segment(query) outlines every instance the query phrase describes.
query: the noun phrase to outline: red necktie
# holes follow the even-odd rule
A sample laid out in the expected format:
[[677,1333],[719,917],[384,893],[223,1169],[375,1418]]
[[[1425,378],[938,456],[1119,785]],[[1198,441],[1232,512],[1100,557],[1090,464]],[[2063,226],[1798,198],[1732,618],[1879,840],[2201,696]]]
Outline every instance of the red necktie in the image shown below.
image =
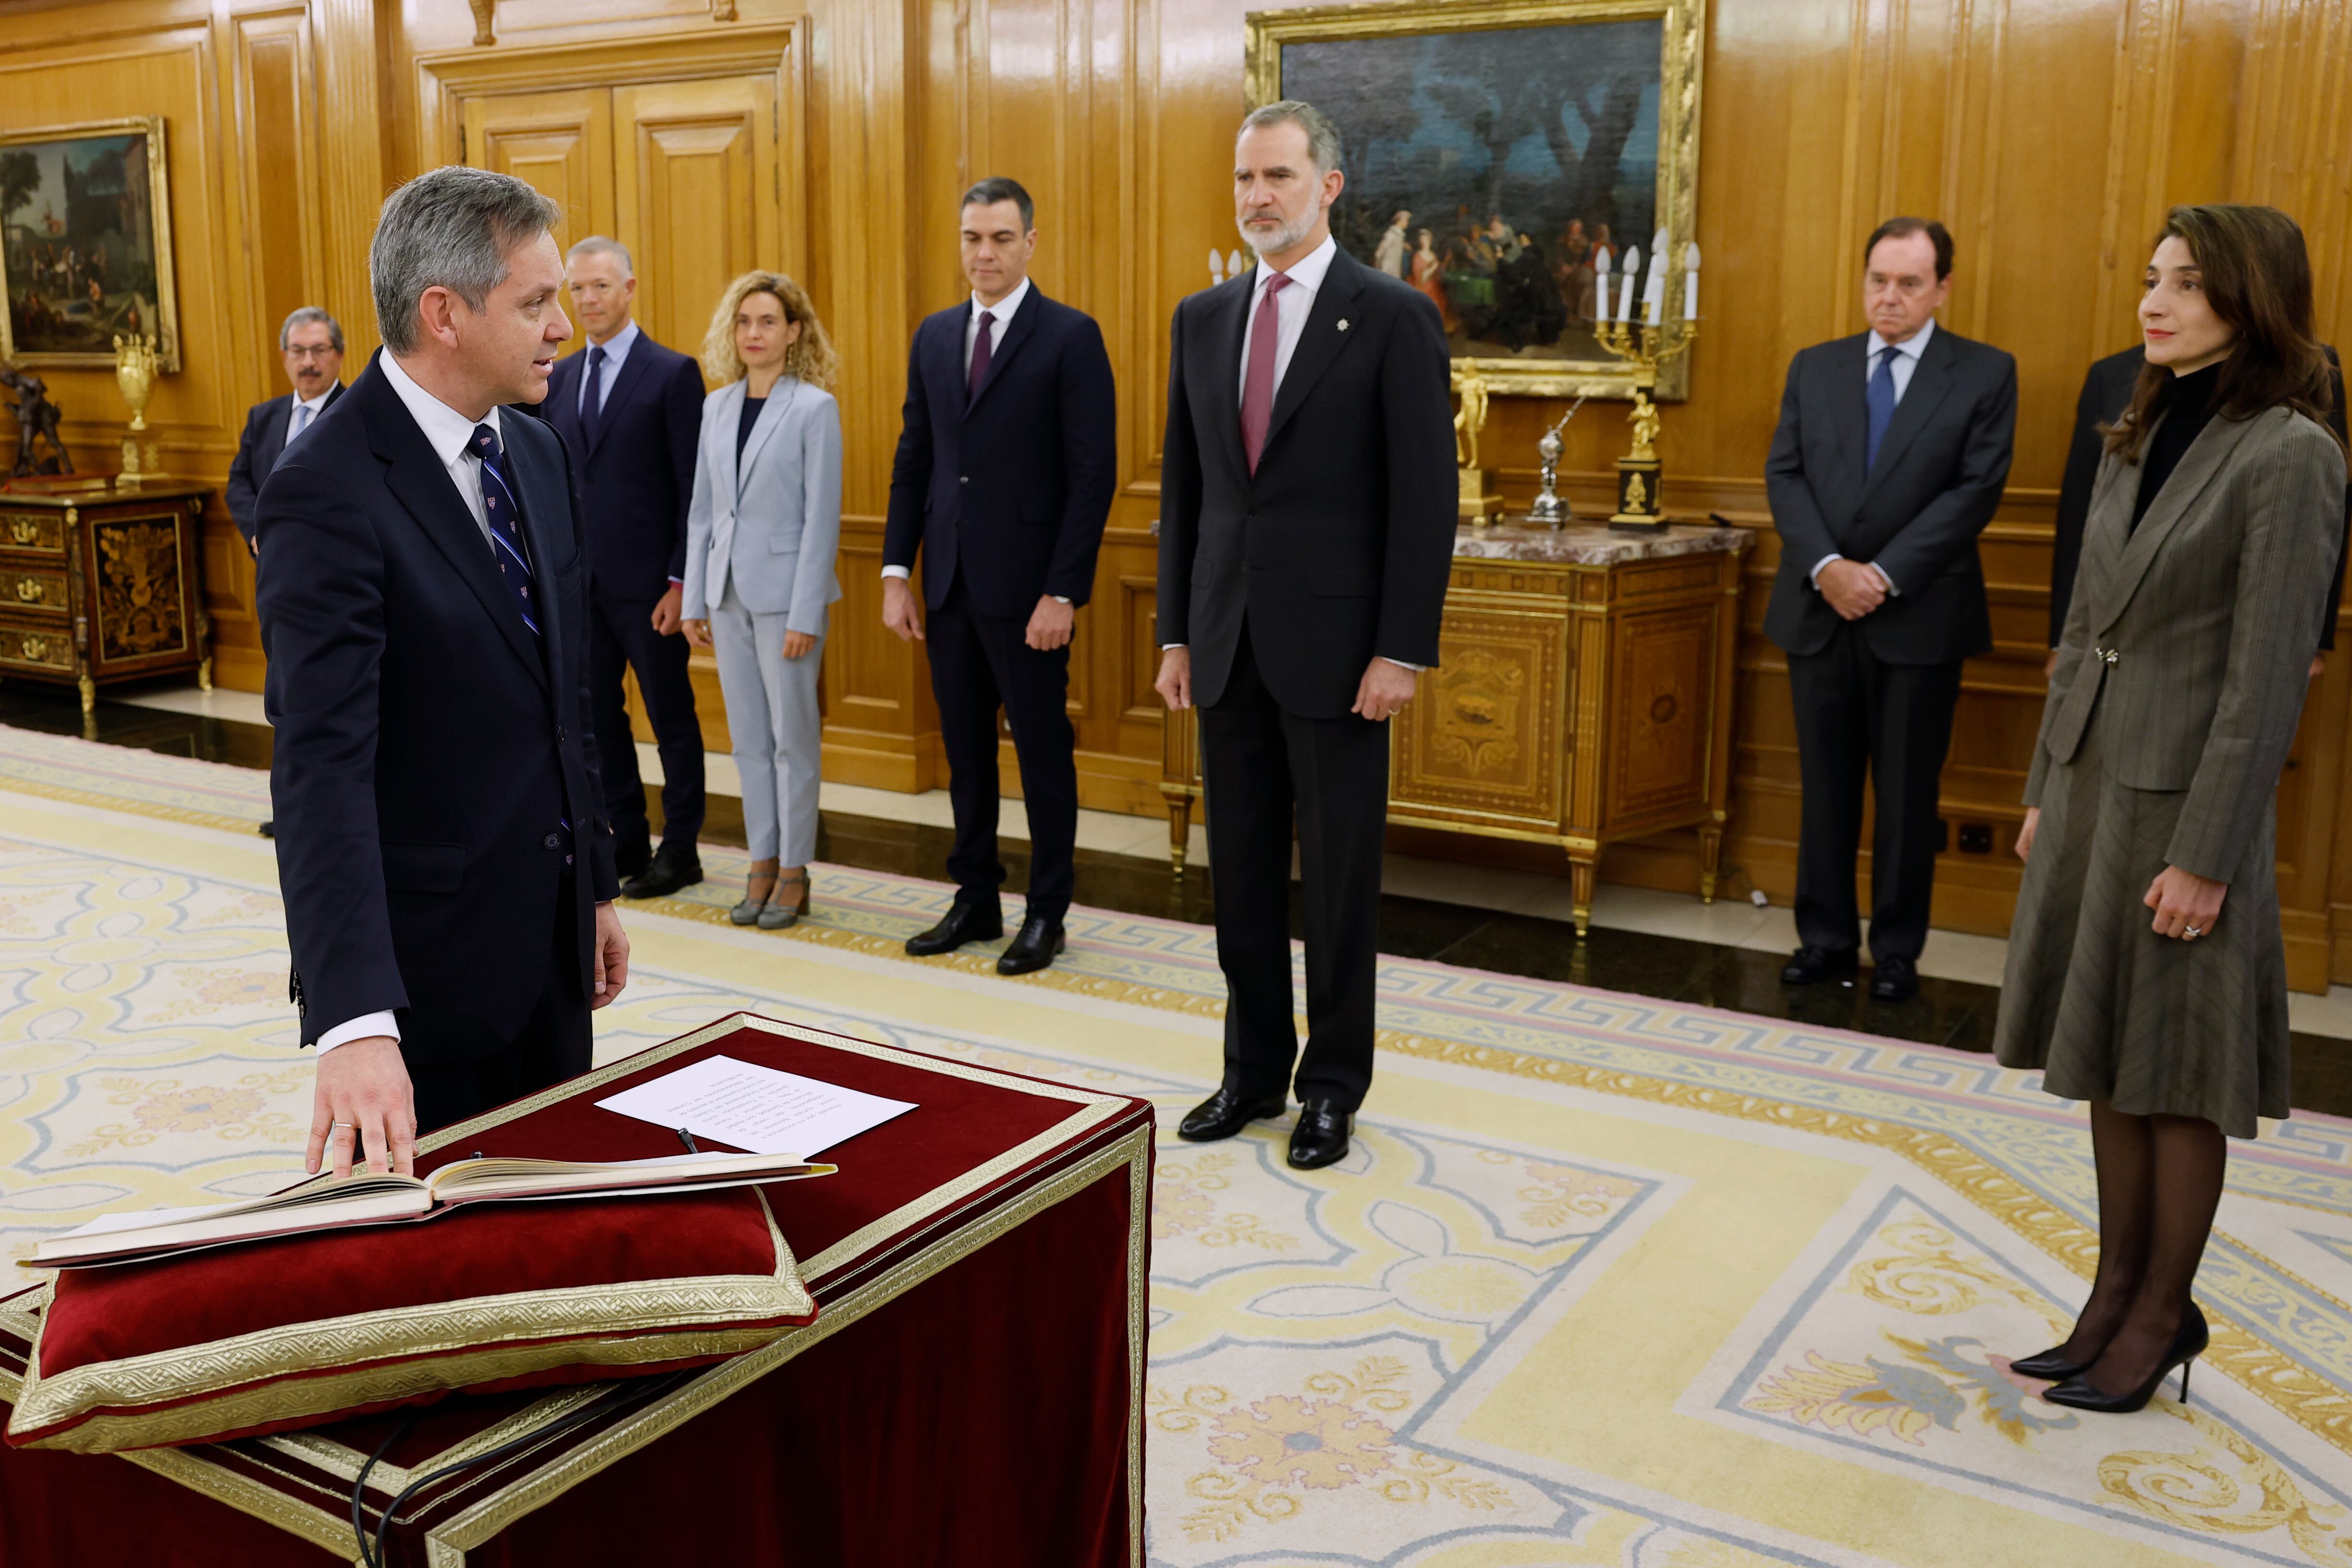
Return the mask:
[[1293,280],[1284,272],[1270,273],[1253,323],[1241,408],[1242,431],[1249,468],[1254,476],[1266,439],[1271,416],[1279,332],[1277,293]]
[[978,315],[976,334],[971,358],[968,378],[968,400],[977,395],[991,362],[992,351],[992,330],[993,319],[990,312],[982,311]]

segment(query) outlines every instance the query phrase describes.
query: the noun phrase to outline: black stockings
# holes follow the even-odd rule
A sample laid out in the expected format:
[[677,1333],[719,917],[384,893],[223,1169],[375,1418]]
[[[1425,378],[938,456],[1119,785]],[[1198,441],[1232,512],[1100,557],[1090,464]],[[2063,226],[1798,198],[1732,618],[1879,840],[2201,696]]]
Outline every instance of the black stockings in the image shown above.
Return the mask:
[[2191,1288],[2221,1196],[2227,1158],[2226,1139],[2211,1121],[2170,1115],[2137,1116],[2117,1111],[2106,1101],[2093,1101],[2090,1112],[2099,1203],[2100,1254],[2093,1291],[2066,1345],[2066,1360],[2096,1360],[2085,1378],[2101,1392],[2122,1393],[2146,1381],[2168,1348],[2191,1306]]

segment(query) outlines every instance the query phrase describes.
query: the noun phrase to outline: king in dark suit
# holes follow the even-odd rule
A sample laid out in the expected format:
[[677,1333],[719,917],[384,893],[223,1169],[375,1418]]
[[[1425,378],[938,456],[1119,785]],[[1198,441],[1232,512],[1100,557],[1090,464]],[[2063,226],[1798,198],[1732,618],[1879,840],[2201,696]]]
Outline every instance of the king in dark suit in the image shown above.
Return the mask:
[[[680,618],[688,513],[693,485],[705,387],[695,361],[652,340],[631,318],[636,282],[628,251],[600,235],[575,242],[566,255],[568,292],[591,342],[586,349],[558,361],[539,413],[562,436],[580,474],[581,520],[590,555],[588,649],[593,727],[603,768],[604,808],[613,829],[616,868],[627,898],[659,897],[702,879],[696,841],[705,816],[704,753]],[[662,764],[663,836],[658,851],[653,848],[642,779],[625,701],[624,675],[635,670]]]
[[[956,835],[948,867],[960,889],[947,916],[906,943],[908,953],[929,956],[1003,934],[998,890],[1007,873],[998,855],[997,712],[1004,711],[1018,759],[1032,846],[1025,920],[996,966],[1012,975],[1045,968],[1065,944],[1063,921],[1073,893],[1077,799],[1074,731],[1066,704],[1075,611],[1087,601],[1116,481],[1115,383],[1100,331],[1091,317],[1045,297],[1025,276],[1037,240],[1030,195],[1013,180],[985,179],[963,196],[961,247],[971,300],[928,317],[916,331],[889,496],[883,559],[885,624],[902,638],[925,638],[950,775]],[[926,631],[908,578],[920,554],[929,622]]]
[[[1343,184],[1339,132],[1312,105],[1284,100],[1251,113],[1235,147],[1237,223],[1260,259],[1251,270],[1183,301],[1175,312],[1161,488],[1158,625],[1165,648],[1157,687],[1171,710],[1199,705],[1219,959],[1229,986],[1222,1087],[1181,1124],[1186,1140],[1230,1138],[1253,1120],[1282,1115],[1292,1086],[1302,1102],[1287,1159],[1304,1170],[1340,1160],[1373,1072],[1376,951],[1391,717],[1414,693],[1417,670],[1434,665],[1454,532],[1456,487],[1446,339],[1438,310],[1424,294],[1349,257],[1329,237],[1328,210]],[[1294,1026],[1288,899],[1294,821],[1302,876],[1308,1037],[1302,1053]]]
[[560,210],[519,179],[450,166],[415,179],[387,198],[370,258],[383,352],[262,487],[257,605],[265,650],[278,853],[302,1040],[320,1051],[308,1165],[410,1169],[415,1136],[586,1069],[590,1016],[625,983],[627,943],[610,901],[617,890],[585,696],[587,557],[564,444],[541,422],[501,405],[539,402],[569,324],[561,302],[564,270],[551,231]]
[[291,311],[280,327],[281,355],[292,390],[252,406],[230,468],[225,499],[233,521],[251,550],[256,540],[256,505],[260,486],[282,459],[291,442],[300,437],[343,393],[341,378],[345,342],[340,324],[323,309],[307,305]]
[[1938,786],[1966,658],[1991,649],[1990,618],[1976,541],[1997,508],[2011,463],[2017,392],[2013,357],[1937,327],[1933,316],[1949,292],[1952,243],[1940,223],[1900,217],[1881,225],[1866,245],[1864,299],[1873,331],[1801,351],[1791,364],[1767,467],[1767,494],[1782,547],[1764,629],[1788,657],[1802,790],[1795,918],[1802,944],[1782,973],[1790,984],[1855,978],[1860,941],[1855,871],[1867,774],[1877,809],[1872,863],[1872,996],[1897,1002],[1916,994],[1916,963],[1928,931],[1936,857],[1942,844]]

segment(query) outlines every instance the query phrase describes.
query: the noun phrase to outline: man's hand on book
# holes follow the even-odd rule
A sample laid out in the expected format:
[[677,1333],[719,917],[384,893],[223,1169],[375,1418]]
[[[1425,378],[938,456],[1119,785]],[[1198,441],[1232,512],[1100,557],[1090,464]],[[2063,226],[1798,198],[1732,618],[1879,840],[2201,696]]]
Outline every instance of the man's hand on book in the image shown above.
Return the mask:
[[367,1168],[380,1174],[387,1171],[413,1176],[415,1150],[415,1121],[413,1089],[396,1039],[375,1037],[347,1042],[319,1058],[312,1123],[306,1153],[306,1172],[315,1174],[325,1162],[339,1179],[352,1175],[356,1155],[363,1152]]

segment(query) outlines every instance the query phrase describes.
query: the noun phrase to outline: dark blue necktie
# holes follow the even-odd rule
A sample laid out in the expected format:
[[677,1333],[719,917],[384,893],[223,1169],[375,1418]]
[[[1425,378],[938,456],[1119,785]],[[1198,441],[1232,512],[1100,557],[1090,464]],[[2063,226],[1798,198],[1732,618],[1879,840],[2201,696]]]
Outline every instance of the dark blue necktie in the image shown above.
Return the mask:
[[503,449],[497,432],[488,425],[476,426],[472,437],[472,449],[480,462],[481,489],[485,511],[500,574],[514,599],[523,622],[536,636],[540,632],[533,595],[533,576],[520,529],[520,510],[503,468]]
[[1880,352],[1878,362],[1868,382],[1866,391],[1867,427],[1866,472],[1874,469],[1875,459],[1896,405],[1896,395],[1892,366],[1897,349],[1887,346]]
[[602,382],[605,351],[598,344],[588,349],[580,414],[580,421],[584,446],[592,449],[597,442],[601,424]]

